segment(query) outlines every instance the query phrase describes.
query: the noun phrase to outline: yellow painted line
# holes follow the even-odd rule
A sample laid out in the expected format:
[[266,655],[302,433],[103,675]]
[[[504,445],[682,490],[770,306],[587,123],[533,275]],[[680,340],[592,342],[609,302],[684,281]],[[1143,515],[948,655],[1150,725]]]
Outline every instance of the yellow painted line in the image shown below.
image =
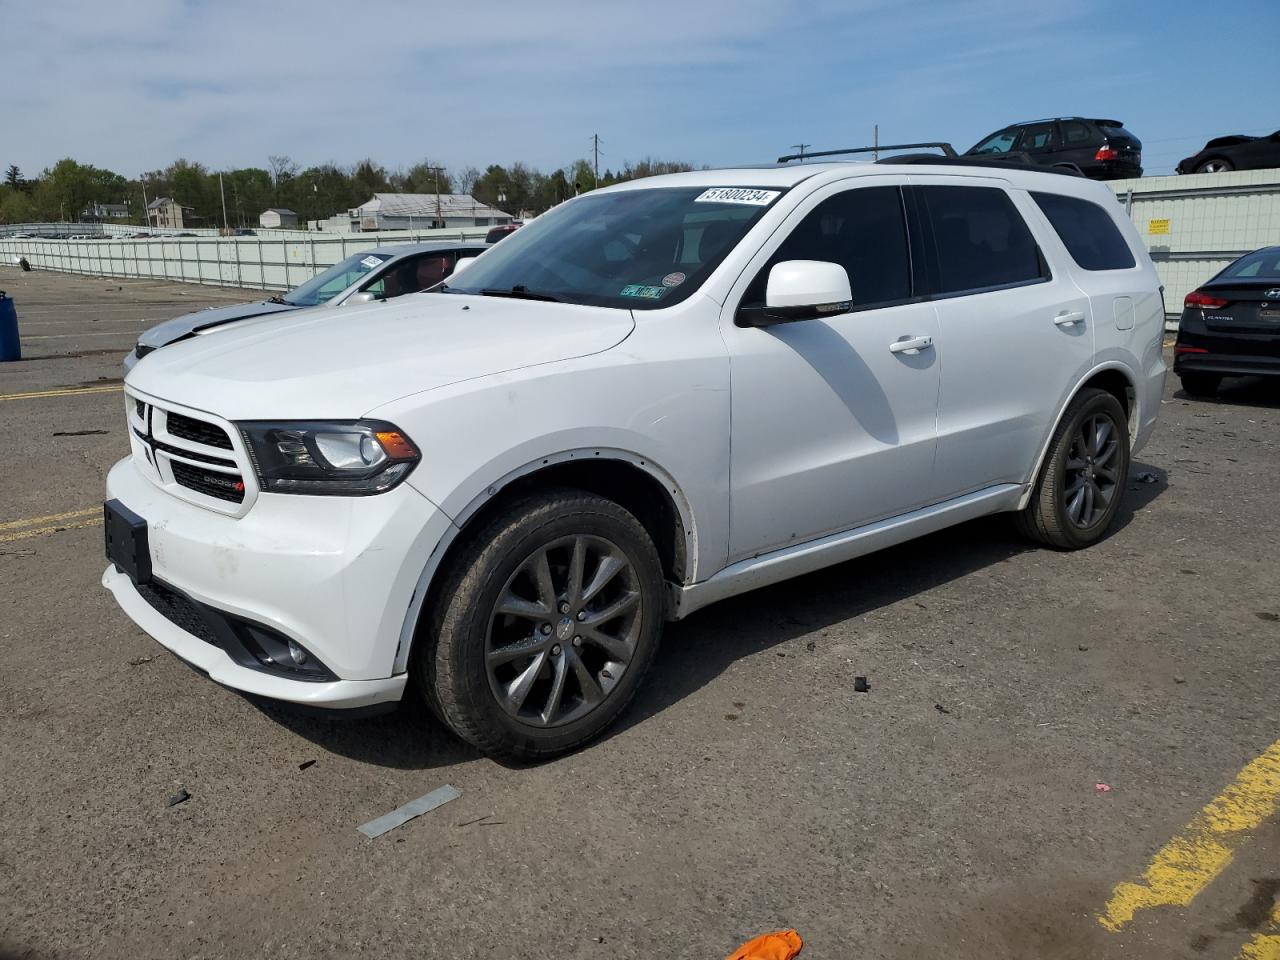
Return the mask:
[[0,531],[8,530],[37,525],[53,523],[57,521],[78,519],[101,514],[103,508],[99,506],[85,509],[0,523]]
[[17,541],[56,532],[86,528],[101,525],[102,517],[96,517],[92,519],[74,523],[57,524],[5,534],[0,534],[0,544]]
[[1254,938],[1244,945],[1237,960],[1280,960],[1280,904],[1276,904],[1271,916],[1271,929],[1257,934]]
[[122,385],[118,385],[67,388],[51,390],[9,394],[0,394],[0,401],[31,399],[117,392],[122,391]]
[[1106,929],[1116,933],[1132,920],[1137,911],[1157,906],[1185,906],[1232,861],[1235,848],[1255,829],[1274,813],[1280,800],[1280,740],[1247,765],[1222,793],[1203,808],[1181,833],[1155,855],[1139,883],[1126,882],[1117,885],[1098,921]]

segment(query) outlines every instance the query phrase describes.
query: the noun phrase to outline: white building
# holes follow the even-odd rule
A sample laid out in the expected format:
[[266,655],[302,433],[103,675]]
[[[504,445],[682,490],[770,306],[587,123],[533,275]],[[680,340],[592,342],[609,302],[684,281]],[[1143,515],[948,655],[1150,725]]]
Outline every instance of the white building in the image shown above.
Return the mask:
[[270,208],[260,214],[259,220],[261,228],[276,229],[287,229],[296,228],[298,224],[298,216],[294,211],[283,208]]
[[352,231],[409,230],[437,227],[447,228],[484,227],[510,223],[513,219],[511,214],[483,204],[470,195],[442,194],[376,193],[371,200],[349,211]]

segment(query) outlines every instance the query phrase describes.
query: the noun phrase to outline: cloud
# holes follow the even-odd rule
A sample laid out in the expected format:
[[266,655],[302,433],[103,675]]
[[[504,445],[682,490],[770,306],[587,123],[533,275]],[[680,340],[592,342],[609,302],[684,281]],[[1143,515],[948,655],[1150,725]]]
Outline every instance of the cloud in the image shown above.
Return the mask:
[[[767,160],[799,140],[832,147],[868,140],[873,123],[880,123],[882,139],[953,139],[964,146],[1011,120],[1067,113],[1118,114],[1154,136],[1178,134],[1176,113],[1212,96],[1164,68],[1199,32],[1180,22],[1183,0],[1171,0],[1163,9],[1162,57],[1150,57],[1149,37],[1121,27],[1114,7],[1090,0],[1075,4],[1030,4],[1022,0],[699,0],[491,2],[470,4],[388,0],[376,3],[137,0],[10,3],[4,9],[6,101],[2,163],[15,162],[31,173],[65,155],[134,175],[184,156],[218,167],[264,165],[267,154],[288,153],[304,165],[372,157],[395,169],[426,157],[454,166],[523,160],[546,169],[588,153],[591,133],[602,135],[606,167],[649,155],[715,164]],[[1165,126],[1148,127],[1129,119],[1140,110]],[[1150,84],[1168,89],[1167,104],[1154,103]],[[1276,72],[1261,54],[1253,70]]]

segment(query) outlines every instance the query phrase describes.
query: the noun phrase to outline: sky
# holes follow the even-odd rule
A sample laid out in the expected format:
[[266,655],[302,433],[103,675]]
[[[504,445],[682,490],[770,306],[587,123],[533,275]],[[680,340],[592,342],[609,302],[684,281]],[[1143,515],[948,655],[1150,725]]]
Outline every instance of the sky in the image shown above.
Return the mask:
[[601,170],[649,157],[717,166],[771,161],[799,142],[818,149],[869,145],[875,123],[882,143],[945,140],[962,150],[1012,121],[1071,115],[1118,118],[1143,141],[1147,173],[1166,173],[1210,137],[1230,133],[1268,133],[1280,127],[1280,1],[976,0],[649,0],[626,2],[378,0],[374,2],[247,0],[0,0],[0,168],[14,162],[29,176],[67,156],[132,177],[184,157],[216,169],[267,165],[268,154],[287,154],[303,167],[326,162],[348,165],[368,156],[394,171],[425,159],[454,168],[521,161],[546,171],[590,155],[592,134],[600,135]]

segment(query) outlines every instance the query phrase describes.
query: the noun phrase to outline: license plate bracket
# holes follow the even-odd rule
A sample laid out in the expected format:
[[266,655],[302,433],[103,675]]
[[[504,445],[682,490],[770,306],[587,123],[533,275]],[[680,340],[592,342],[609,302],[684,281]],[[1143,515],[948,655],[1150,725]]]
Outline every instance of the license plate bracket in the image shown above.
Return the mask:
[[146,520],[128,509],[120,501],[112,499],[104,502],[104,533],[106,558],[115,565],[116,569],[125,574],[137,585],[143,585],[152,581],[152,569]]

